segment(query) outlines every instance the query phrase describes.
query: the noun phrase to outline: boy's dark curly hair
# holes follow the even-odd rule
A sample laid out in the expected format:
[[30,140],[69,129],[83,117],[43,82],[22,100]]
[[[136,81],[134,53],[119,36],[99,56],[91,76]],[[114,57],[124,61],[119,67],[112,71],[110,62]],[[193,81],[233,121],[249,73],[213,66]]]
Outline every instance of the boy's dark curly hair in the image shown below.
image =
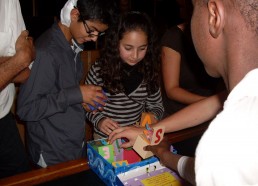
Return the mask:
[[138,12],[129,12],[120,17],[117,26],[110,28],[106,36],[106,41],[105,46],[102,51],[100,60],[101,70],[100,74],[104,82],[104,87],[111,93],[119,93],[125,91],[122,82],[122,78],[121,73],[122,69],[122,60],[119,53],[119,43],[125,33],[131,31],[140,30],[146,33],[148,40],[148,46],[146,54],[139,66],[138,71],[143,74],[143,79],[147,86],[148,95],[149,94],[155,91],[159,88],[159,63],[158,48],[156,34],[154,30],[153,25],[150,19],[147,14]]

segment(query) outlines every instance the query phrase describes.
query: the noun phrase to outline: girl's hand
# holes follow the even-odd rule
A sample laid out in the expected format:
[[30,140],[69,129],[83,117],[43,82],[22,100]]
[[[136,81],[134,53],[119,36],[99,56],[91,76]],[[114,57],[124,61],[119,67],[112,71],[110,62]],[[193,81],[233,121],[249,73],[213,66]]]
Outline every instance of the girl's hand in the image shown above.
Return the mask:
[[98,127],[100,131],[107,135],[108,135],[114,130],[118,128],[119,128],[119,127],[118,123],[109,118],[105,118],[103,119],[98,123]]
[[122,138],[126,138],[128,141],[124,143],[119,147],[123,148],[127,148],[133,146],[135,142],[138,135],[143,133],[144,127],[140,127],[131,126],[127,127],[121,127],[114,130],[109,136],[109,140],[111,144],[117,139]]

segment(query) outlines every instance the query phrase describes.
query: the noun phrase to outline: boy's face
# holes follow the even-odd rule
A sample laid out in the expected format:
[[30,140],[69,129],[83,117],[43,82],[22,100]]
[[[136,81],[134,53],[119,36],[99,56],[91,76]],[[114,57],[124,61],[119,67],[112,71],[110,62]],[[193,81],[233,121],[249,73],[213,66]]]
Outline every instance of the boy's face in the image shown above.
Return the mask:
[[209,32],[209,13],[206,4],[203,0],[192,0],[194,8],[194,9],[191,22],[191,28],[192,36],[195,48],[198,55],[202,61],[207,72],[210,76],[216,77],[221,76],[216,72],[217,64],[214,62],[217,61],[216,56],[216,47],[217,47],[214,42],[214,38],[212,38]]
[[82,44],[89,41],[94,41],[94,42],[98,39],[99,35],[103,33],[108,27],[109,26],[98,21],[90,20],[86,20],[84,21],[80,21],[72,22],[70,26],[70,30],[73,37],[77,42],[77,43]]

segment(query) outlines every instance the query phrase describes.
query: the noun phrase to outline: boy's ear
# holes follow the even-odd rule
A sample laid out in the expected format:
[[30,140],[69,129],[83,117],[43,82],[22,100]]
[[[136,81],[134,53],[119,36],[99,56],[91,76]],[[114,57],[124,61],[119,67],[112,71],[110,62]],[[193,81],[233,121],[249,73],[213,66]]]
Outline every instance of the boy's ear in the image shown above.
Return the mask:
[[79,13],[78,9],[74,8],[73,8],[70,13],[71,19],[71,20],[76,21],[78,21],[80,13],[79,15]]
[[209,21],[209,31],[212,36],[212,37],[217,38],[221,33],[224,27],[225,19],[224,11],[224,7],[221,1],[215,0],[209,0],[207,7],[208,5]]

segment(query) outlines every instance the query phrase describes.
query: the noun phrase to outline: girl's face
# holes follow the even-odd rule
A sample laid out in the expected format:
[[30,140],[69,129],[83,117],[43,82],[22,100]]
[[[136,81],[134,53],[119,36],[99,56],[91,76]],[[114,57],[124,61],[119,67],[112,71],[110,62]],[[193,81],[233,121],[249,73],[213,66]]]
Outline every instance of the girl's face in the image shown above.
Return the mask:
[[145,56],[147,50],[148,44],[148,40],[146,33],[141,30],[135,30],[133,31],[129,31],[124,33],[123,37],[120,41],[119,46],[119,50],[121,59],[129,65],[133,66],[140,62]]

